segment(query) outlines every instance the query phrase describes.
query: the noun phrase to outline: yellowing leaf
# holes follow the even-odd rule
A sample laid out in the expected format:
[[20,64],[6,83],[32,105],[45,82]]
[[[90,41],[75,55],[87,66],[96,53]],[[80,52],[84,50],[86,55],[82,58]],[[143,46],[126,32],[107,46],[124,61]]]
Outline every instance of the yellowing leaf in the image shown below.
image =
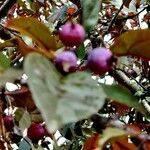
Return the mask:
[[54,57],[54,53],[53,55],[52,51],[46,51],[42,49],[37,48],[29,46],[21,39],[20,38],[16,38],[16,42],[18,46],[19,50],[22,54],[24,56],[25,56],[29,53],[33,52],[37,52],[42,54],[51,59],[52,58]]
[[150,60],[150,47],[149,49],[150,41],[150,29],[142,29],[138,30],[131,30],[126,32],[116,39],[114,43],[110,48],[114,54],[119,55],[117,56],[130,55],[140,57],[145,59],[146,60]]
[[[18,18],[7,20],[6,27],[17,30],[19,32],[23,35],[29,36],[31,38],[37,43],[40,48],[48,50],[51,49],[57,49],[60,45],[59,41],[58,41],[57,37],[53,35],[49,29],[42,23],[36,19],[31,17],[22,17]],[[59,43],[59,45],[57,44]]]
[[104,130],[100,139],[100,145],[104,145],[108,140],[113,139],[111,141],[117,137],[123,136],[127,135],[126,131],[123,130],[118,128],[109,127]]

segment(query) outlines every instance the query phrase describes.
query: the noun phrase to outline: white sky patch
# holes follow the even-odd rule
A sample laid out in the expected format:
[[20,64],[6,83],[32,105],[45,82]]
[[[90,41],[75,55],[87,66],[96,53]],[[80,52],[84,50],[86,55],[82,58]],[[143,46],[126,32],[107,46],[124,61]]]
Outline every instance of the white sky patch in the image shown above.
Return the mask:
[[19,89],[19,86],[9,82],[7,82],[6,85],[6,90],[8,90],[10,92],[14,91]]

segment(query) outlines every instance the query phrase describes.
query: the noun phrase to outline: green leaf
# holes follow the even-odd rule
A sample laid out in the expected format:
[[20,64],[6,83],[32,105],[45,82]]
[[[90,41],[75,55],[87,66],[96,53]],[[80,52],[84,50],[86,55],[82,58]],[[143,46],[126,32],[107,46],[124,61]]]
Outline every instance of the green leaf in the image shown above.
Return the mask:
[[131,55],[143,58],[146,60],[150,60],[150,51],[149,47],[150,43],[150,29],[141,29],[137,30],[131,30],[124,33],[120,36],[117,38],[115,40],[113,44],[110,48],[114,54],[120,56]]
[[31,121],[30,114],[28,112],[21,108],[20,108],[18,109],[17,109],[15,113],[15,118],[17,122],[18,120],[19,124],[19,128],[23,131],[24,131],[24,129],[28,128],[31,123]]
[[61,46],[61,44],[57,37],[53,35],[51,31],[42,23],[36,19],[32,17],[22,17],[18,18],[7,20],[6,27],[17,30],[18,31],[23,35],[29,36],[32,39],[37,43],[40,48],[48,50],[50,49],[54,49],[54,50]]
[[76,53],[78,58],[83,59],[86,53],[85,48],[83,43],[77,48]]
[[84,27],[87,32],[90,32],[92,28],[96,25],[97,22],[99,17],[100,1],[98,0],[81,0],[82,14],[82,23]]
[[19,122],[21,119],[23,115],[25,110],[21,108],[18,108],[15,112],[15,120]]
[[102,84],[100,85],[104,88],[103,89],[107,95],[107,97],[119,102],[125,104],[130,107],[133,107],[146,114],[147,113],[142,104],[140,104],[137,98],[129,92],[126,90],[117,85],[108,85]]
[[[60,90],[59,95],[59,97],[58,97],[60,100],[58,104],[58,110],[60,111],[56,112],[61,115],[61,117],[65,123],[69,122],[73,122],[86,117],[97,111],[103,106],[105,97],[105,93],[103,91],[101,87],[97,86],[96,82],[91,78],[90,74],[86,73],[83,73],[79,72],[81,73],[76,73],[69,75],[65,78],[61,80]],[[60,114],[64,112],[67,115],[62,115]],[[67,121],[68,119],[69,117],[69,121]]]
[[10,59],[6,57],[3,53],[0,52],[0,72],[2,72],[10,67],[10,63],[11,63]]
[[61,76],[54,66],[45,58],[41,55],[36,53],[31,53],[26,57],[24,67],[26,73],[28,77],[28,83],[35,103],[41,112],[49,130],[53,131],[57,129],[64,124],[71,122],[77,121],[84,118],[89,116],[99,110],[103,106],[105,97],[106,97],[101,87],[97,85],[96,81],[94,81],[88,73],[74,73],[65,77]]

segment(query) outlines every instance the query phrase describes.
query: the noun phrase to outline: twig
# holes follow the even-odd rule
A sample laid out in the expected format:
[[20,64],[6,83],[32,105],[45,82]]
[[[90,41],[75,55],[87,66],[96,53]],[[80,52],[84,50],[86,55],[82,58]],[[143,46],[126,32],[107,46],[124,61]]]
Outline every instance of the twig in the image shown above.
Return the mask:
[[114,77],[116,81],[117,81],[131,91],[131,93],[135,94],[138,90],[139,90],[137,86],[135,86],[130,83],[130,80],[122,71],[114,70],[109,74]]
[[8,11],[12,6],[12,5],[16,3],[17,0],[5,0],[1,6],[0,9],[0,19],[1,19],[6,16]]
[[116,68],[116,70],[118,70],[122,71],[125,75],[130,76],[137,84],[143,88],[143,90],[147,91],[145,90],[148,90],[139,82],[133,77],[132,77],[133,76],[129,74],[125,71],[119,68]]
[[18,60],[22,58],[22,54],[21,53],[19,54],[18,55],[13,61],[12,59],[11,65],[13,65],[17,62],[20,61]]
[[124,4],[125,4],[126,0],[124,0],[118,11],[117,11],[115,15],[111,21],[108,27],[107,31],[108,33],[110,29],[113,25],[115,23],[116,19],[120,12],[123,8]]
[[118,18],[118,20],[124,20],[131,19],[137,16],[141,13],[150,6],[148,5],[146,5],[143,9],[134,15],[121,18]]

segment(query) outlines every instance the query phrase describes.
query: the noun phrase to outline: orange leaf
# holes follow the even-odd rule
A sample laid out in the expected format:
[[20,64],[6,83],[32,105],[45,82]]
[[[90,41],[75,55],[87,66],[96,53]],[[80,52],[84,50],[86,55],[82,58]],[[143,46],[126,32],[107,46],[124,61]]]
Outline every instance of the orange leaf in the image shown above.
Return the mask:
[[131,133],[136,134],[141,134],[142,132],[142,128],[139,127],[138,124],[130,124],[126,125],[126,126],[129,131],[131,131]]
[[50,49],[55,50],[59,47],[63,46],[62,45],[56,36],[52,34],[48,27],[47,27],[42,23],[36,19],[32,17],[19,17],[21,18],[17,18],[8,20],[7,21],[5,25],[8,29],[9,28],[16,30],[22,34],[23,35],[29,36],[30,38],[36,42],[41,49],[50,50]]
[[150,29],[140,29],[138,30],[131,30],[126,32],[117,38],[115,39],[114,43],[110,48],[114,54],[119,55],[117,56],[130,55],[140,57],[145,59],[146,60],[150,60],[150,51],[149,47],[150,43]]
[[42,49],[38,48],[35,48],[27,45],[22,39],[18,38],[16,38],[16,42],[18,45],[19,51],[23,54],[21,55],[25,56],[29,53],[33,52],[37,52],[42,54],[49,58],[54,58],[54,53],[53,55],[52,51],[46,51]]
[[29,46],[20,38],[16,38],[16,42],[18,46],[19,50],[22,54],[24,56],[31,52],[35,52],[38,50],[36,48]]
[[143,150],[150,150],[150,142],[148,141],[144,143],[143,146]]
[[129,142],[127,138],[123,139],[120,139],[116,141],[116,142],[112,144],[113,150],[138,150],[138,149],[134,144]]
[[83,150],[97,150],[99,146],[99,134],[95,134],[94,136],[87,139],[84,145],[84,146]]

